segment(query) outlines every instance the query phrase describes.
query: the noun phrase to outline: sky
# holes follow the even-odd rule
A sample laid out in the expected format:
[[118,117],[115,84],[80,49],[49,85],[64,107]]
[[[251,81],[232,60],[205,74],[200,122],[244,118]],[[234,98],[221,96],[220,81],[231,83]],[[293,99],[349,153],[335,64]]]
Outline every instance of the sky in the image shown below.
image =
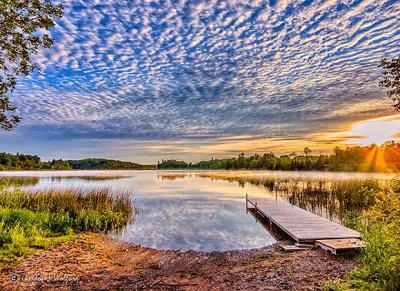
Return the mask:
[[88,157],[103,157],[149,163],[168,158],[196,161],[210,158],[234,156],[241,152],[249,154],[273,151],[278,154],[302,150],[307,145],[316,153],[330,152],[335,145],[366,144],[388,138],[397,139],[400,132],[400,118],[392,108],[384,90],[378,86],[383,71],[378,66],[381,58],[400,57],[400,0],[317,1],[272,0],[236,1],[211,0],[207,1],[178,0],[154,1],[83,1],[63,1],[65,15],[50,32],[56,42],[51,49],[40,50],[35,58],[42,71],[20,78],[11,99],[18,107],[22,122],[13,132],[0,132],[0,151],[37,154],[45,160],[54,158],[73,159]]

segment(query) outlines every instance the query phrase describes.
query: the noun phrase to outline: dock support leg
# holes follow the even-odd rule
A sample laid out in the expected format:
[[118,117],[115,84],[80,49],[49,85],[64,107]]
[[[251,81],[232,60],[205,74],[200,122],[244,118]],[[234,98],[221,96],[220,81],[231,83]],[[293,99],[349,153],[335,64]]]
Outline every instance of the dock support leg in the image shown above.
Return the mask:
[[248,195],[246,192],[246,214],[248,214]]
[[257,223],[257,202],[255,202],[255,217]]

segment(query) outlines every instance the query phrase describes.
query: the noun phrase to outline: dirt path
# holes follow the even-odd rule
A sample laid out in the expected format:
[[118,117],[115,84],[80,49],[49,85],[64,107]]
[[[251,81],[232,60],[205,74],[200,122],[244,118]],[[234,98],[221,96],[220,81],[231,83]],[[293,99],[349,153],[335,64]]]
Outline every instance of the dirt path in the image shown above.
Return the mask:
[[93,234],[83,236],[76,240],[62,244],[51,250],[43,250],[22,260],[4,268],[0,271],[1,281],[1,290],[145,290],[317,290],[324,280],[343,277],[347,271],[356,265],[352,260],[335,257],[318,250],[305,251],[294,253],[282,253],[273,248],[245,251],[216,252],[210,253],[195,252],[161,251],[133,245],[112,239],[104,235]]

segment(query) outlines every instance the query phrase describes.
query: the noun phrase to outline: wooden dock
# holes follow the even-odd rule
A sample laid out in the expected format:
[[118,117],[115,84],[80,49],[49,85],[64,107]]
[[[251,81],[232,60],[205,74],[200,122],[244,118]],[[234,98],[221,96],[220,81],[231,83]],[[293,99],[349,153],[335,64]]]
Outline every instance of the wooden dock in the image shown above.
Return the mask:
[[350,250],[356,250],[365,246],[365,244],[362,240],[358,239],[351,238],[349,239],[337,239],[331,240],[333,239],[325,240],[319,240],[315,241],[315,245],[327,251],[329,251],[334,254],[339,254],[343,252],[346,252]]
[[314,214],[289,203],[278,198],[255,198],[249,199],[246,194],[246,210],[250,211],[255,217],[262,217],[268,219],[270,222],[278,227],[298,243],[315,243],[315,241],[345,239],[361,239],[360,233],[337,223],[333,222],[326,218]]

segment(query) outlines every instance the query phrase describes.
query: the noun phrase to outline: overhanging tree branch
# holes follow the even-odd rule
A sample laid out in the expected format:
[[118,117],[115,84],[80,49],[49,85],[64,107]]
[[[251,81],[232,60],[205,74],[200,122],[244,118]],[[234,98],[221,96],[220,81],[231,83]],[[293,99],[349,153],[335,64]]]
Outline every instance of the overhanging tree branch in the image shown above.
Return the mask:
[[383,69],[383,78],[380,82],[378,86],[383,87],[388,89],[387,96],[393,101],[393,105],[396,111],[400,111],[400,56],[399,58],[395,58],[391,60],[388,60],[385,58],[382,59],[380,65]]
[[20,122],[20,118],[16,114],[17,108],[11,104],[8,94],[15,89],[17,77],[22,74],[26,76],[38,69],[37,64],[33,62],[32,58],[39,48],[49,48],[53,43],[51,36],[47,33],[39,34],[39,29],[47,30],[54,26],[56,20],[62,17],[63,13],[63,8],[61,4],[54,4],[49,0],[1,0],[0,3],[0,100],[0,129],[5,130],[11,130]]

